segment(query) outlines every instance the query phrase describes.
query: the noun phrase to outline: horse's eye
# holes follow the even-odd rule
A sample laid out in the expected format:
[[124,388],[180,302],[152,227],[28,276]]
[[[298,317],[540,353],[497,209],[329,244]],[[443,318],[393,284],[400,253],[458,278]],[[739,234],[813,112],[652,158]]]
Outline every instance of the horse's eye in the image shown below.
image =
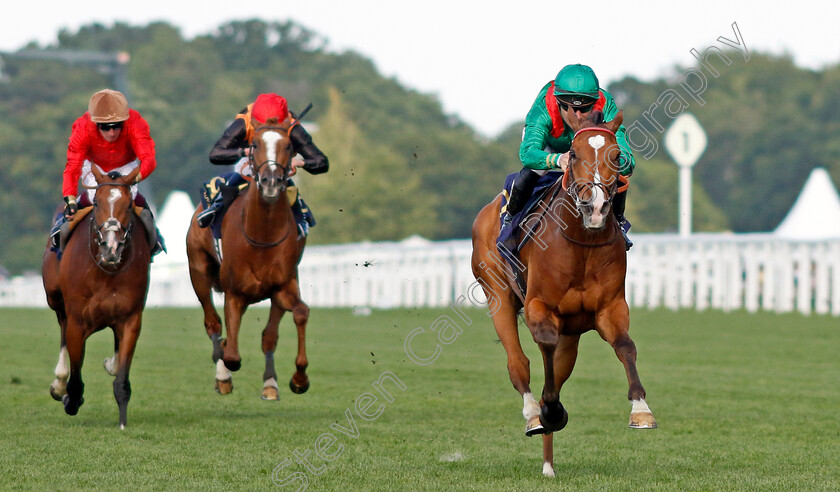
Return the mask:
[[569,153],[569,159],[572,160],[572,159],[576,159],[576,155],[574,151],[575,150],[570,150]]

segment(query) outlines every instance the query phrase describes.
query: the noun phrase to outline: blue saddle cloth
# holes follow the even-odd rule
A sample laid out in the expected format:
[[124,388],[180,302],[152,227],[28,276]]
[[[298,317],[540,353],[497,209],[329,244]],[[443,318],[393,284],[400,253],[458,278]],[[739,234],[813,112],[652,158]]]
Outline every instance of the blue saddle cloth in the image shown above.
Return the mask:
[[563,171],[549,171],[538,179],[531,195],[522,210],[513,217],[508,227],[504,227],[502,220],[503,219],[513,183],[518,173],[513,173],[508,175],[505,180],[499,218],[500,222],[500,232],[497,241],[497,245],[500,245],[514,236],[518,234],[521,222],[534,208],[539,201],[553,184],[563,177]]

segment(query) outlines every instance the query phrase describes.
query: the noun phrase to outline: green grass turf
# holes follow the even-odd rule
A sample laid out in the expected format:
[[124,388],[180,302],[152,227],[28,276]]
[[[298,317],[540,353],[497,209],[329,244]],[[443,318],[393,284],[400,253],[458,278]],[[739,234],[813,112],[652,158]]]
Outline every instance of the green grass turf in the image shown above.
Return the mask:
[[[504,352],[485,313],[466,309],[469,325],[448,308],[375,311],[369,316],[354,316],[349,309],[313,309],[308,332],[311,388],[304,396],[290,393],[286,384],[293,371],[296,339],[290,315],[283,320],[276,358],[282,401],[261,401],[263,361],[259,337],[268,311],[252,308],[246,315],[240,339],[243,367],[234,376],[235,391],[226,397],[215,394],[211,350],[198,309],[147,309],[131,373],[133,396],[128,408],[128,428],[119,431],[110,377],[102,370],[102,360],[111,354],[113,340],[109,329],[89,338],[84,376],[86,402],[74,418],[47,394],[59,352],[59,329],[51,310],[0,309],[0,490],[266,490],[286,481],[285,490],[298,490],[306,478],[309,490],[756,490],[840,490],[840,393],[837,388],[840,377],[840,319],[814,316],[706,312],[634,311],[631,332],[639,351],[639,371],[660,429],[635,431],[627,428],[630,407],[624,370],[611,349],[595,333],[584,335],[576,368],[560,396],[570,415],[568,427],[555,436],[556,479],[541,476],[541,439],[525,437],[520,398],[509,382]],[[431,358],[438,342],[431,326],[449,315],[464,331],[429,364],[419,365],[405,354],[405,339],[413,329],[423,328],[412,341],[414,359]],[[541,358],[528,333],[521,327],[523,343],[532,362],[534,394],[540,394],[542,378]],[[385,371],[394,374],[406,389],[384,382],[394,402],[387,401],[372,386]],[[353,403],[368,393],[380,398],[367,409],[371,419],[364,420]],[[296,461],[296,454],[307,458],[310,469]],[[332,461],[317,457],[316,446]]]

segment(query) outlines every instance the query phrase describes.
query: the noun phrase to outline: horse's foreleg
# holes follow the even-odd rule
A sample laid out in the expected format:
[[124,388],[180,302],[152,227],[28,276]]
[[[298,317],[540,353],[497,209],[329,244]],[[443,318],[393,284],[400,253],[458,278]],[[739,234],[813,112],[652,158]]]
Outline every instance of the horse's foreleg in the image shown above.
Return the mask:
[[[580,336],[567,336],[561,335],[554,358],[554,378],[558,393],[561,391],[563,384],[567,381],[571,374],[577,358]],[[543,474],[548,477],[554,477],[553,442],[553,433],[543,435]]]
[[267,400],[279,400],[279,395],[274,360],[274,355],[277,345],[279,324],[285,311],[272,299],[269,318],[265,328],[262,333],[262,349],[265,356],[265,371],[263,376],[264,384],[262,392],[262,399]]
[[76,415],[79,408],[83,403],[84,384],[82,380],[81,373],[85,352],[85,344],[87,336],[81,323],[72,321],[72,319],[68,321],[66,333],[66,348],[70,366],[70,373],[66,387],[66,394],[63,395],[62,400],[65,408],[65,412],[69,415]]
[[119,410],[119,426],[123,430],[127,423],[127,406],[131,396],[131,388],[129,378],[129,372],[136,344],[141,328],[142,312],[139,312],[114,329],[118,349],[115,379],[112,386]]
[[227,337],[222,344],[223,353],[222,358],[225,368],[231,371],[237,371],[241,366],[241,359],[238,348],[238,336],[242,318],[248,306],[247,302],[243,298],[228,292],[225,296],[225,323],[227,330]]
[[559,399],[559,389],[555,377],[555,356],[560,338],[560,321],[556,314],[550,311],[540,299],[532,299],[528,304],[525,313],[527,322],[534,340],[538,345],[542,354],[545,374],[545,380],[542,394],[540,419],[547,432],[559,431],[566,425],[568,416]]
[[626,302],[621,301],[609,309],[599,314],[597,318],[597,326],[600,336],[612,346],[617,356],[624,366],[629,386],[628,397],[632,405],[629,425],[633,428],[656,428],[657,424],[645,400],[646,393],[642,385],[637,371],[636,362],[637,353],[635,345],[629,334],[629,312]]
[[295,361],[296,371],[290,380],[289,384],[291,391],[297,394],[305,393],[309,389],[310,383],[306,371],[308,364],[305,339],[306,331],[309,315],[309,308],[300,298],[299,290],[297,279],[292,279],[276,296],[277,303],[282,309],[292,312],[297,330],[298,340],[298,349]]

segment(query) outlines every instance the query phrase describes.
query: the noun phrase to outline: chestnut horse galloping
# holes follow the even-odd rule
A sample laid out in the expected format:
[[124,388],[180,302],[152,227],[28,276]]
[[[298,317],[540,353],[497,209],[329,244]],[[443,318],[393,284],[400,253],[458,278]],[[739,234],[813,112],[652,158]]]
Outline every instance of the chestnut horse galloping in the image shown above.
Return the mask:
[[150,248],[146,230],[135,212],[130,189],[140,171],[139,167],[125,177],[115,173],[103,174],[93,164],[92,171],[97,183],[92,210],[84,217],[78,211],[76,229],[67,242],[61,260],[48,247],[43,259],[42,274],[48,304],[55,311],[61,330],[61,348],[50,393],[55,399],[63,402],[67,414],[75,416],[83,402],[84,385],[81,375],[87,337],[107,326],[114,331],[115,355],[105,361],[105,369],[115,377],[113,388],[119,411],[119,426],[125,429],[127,408],[131,394],[129,371],[141,326],[141,320],[149,284]]
[[[544,475],[553,476],[553,433],[565,427],[568,416],[559,399],[559,392],[571,373],[576,360],[580,335],[593,329],[613,347],[626,372],[631,403],[630,428],[655,428],[656,422],[645,401],[645,393],[636,370],[636,348],[629,334],[629,310],[625,298],[626,253],[618,224],[610,209],[619,183],[619,151],[615,135],[624,118],[621,111],[611,122],[603,123],[601,111],[588,114],[589,119],[570,126],[575,132],[567,171],[562,183],[556,183],[538,205],[538,210],[522,223],[531,226],[531,238],[521,249],[519,258],[513,267],[497,251],[501,195],[481,210],[474,223],[472,233],[473,245],[472,268],[487,297],[496,331],[507,353],[509,375],[514,387],[522,396],[527,435],[543,434]],[[529,361],[522,350],[517,329],[517,314],[520,309],[535,341],[542,352],[545,378],[540,403],[533,398],[530,386]],[[522,293],[511,275],[520,270],[526,292]]]
[[[196,218],[202,207],[198,207],[191,222],[187,236],[187,251],[193,288],[203,308],[205,329],[213,344],[213,360],[216,365],[216,390],[223,395],[233,390],[231,371],[239,370],[241,363],[238,341],[241,319],[248,306],[266,299],[271,301],[270,315],[262,335],[262,348],[266,358],[262,399],[275,400],[279,399],[274,362],[274,352],[277,345],[279,322],[286,311],[292,311],[298,334],[298,352],[295,360],[296,370],[289,383],[292,391],[299,394],[308,390],[309,381],[305,371],[308,365],[305,348],[305,331],[310,309],[300,298],[297,274],[297,267],[304,249],[305,237],[298,239],[296,225],[286,191],[293,151],[290,135],[292,124],[288,117],[284,122],[271,117],[267,122],[255,128],[250,155],[251,176],[246,176],[250,183],[246,192],[235,199],[224,216],[222,224],[221,258],[218,258],[211,229],[198,227]],[[224,293],[224,311],[227,339],[221,337],[221,320],[214,307],[211,292],[213,288]]]

